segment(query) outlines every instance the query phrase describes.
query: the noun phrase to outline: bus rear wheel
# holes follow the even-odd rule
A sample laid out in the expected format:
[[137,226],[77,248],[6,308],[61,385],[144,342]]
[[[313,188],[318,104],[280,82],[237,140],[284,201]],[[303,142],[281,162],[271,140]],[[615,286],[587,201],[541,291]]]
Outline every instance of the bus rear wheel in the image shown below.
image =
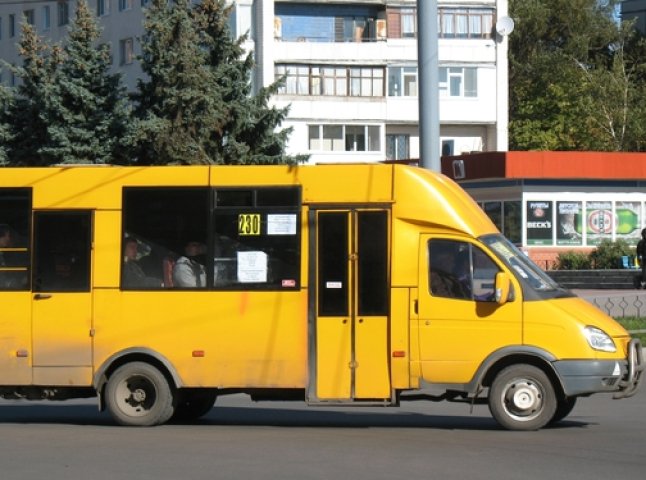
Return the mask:
[[510,366],[502,370],[494,379],[489,392],[489,408],[496,421],[503,427],[510,430],[537,430],[549,423],[554,417],[557,407],[557,401],[553,385],[547,375],[540,369],[531,365],[519,364]]
[[105,391],[105,399],[108,410],[118,424],[130,426],[151,426],[166,423],[174,413],[174,392],[164,374],[152,365],[142,362],[131,362],[120,367],[109,377]]

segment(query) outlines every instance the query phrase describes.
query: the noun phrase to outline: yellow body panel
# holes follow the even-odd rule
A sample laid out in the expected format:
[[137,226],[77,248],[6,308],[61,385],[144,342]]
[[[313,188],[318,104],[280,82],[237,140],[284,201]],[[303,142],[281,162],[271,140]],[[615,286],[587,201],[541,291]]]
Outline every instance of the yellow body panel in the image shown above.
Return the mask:
[[307,360],[307,305],[305,292],[185,292],[179,291],[159,292],[120,292],[116,290],[101,290],[96,292],[95,309],[95,365],[99,367],[116,353],[134,347],[158,353],[174,366],[180,377],[183,386],[238,387],[242,386],[303,388],[306,382]]
[[29,385],[32,381],[31,314],[32,296],[31,292],[6,292],[0,291],[0,303],[1,307],[0,318],[0,384],[19,385]]
[[[543,349],[560,359],[616,359],[625,358],[626,354],[625,347],[629,336],[623,327],[588,302],[578,298],[565,298],[559,299],[530,302],[526,302],[524,310],[524,343],[533,346]],[[582,333],[583,327],[590,325],[602,329],[617,342],[617,351],[613,353],[592,350],[585,339]]]
[[318,398],[323,400],[340,399],[350,399],[352,392],[351,388],[352,378],[352,341],[352,325],[347,317],[325,317],[318,320],[316,330],[317,341],[316,350],[316,394]]

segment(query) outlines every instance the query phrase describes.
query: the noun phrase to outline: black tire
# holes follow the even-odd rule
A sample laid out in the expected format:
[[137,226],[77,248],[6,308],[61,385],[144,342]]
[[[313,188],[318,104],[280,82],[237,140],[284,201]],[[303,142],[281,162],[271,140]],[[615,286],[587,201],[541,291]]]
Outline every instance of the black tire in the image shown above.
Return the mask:
[[556,411],[553,417],[550,421],[550,424],[556,423],[562,420],[568,416],[572,411],[576,404],[577,397],[567,397],[557,401],[557,406]]
[[503,369],[495,378],[489,390],[489,408],[493,417],[503,427],[510,430],[537,430],[549,423],[554,418],[557,407],[557,401],[553,385],[547,375],[539,368],[525,364],[516,364]]
[[107,409],[118,424],[129,426],[152,426],[162,424],[168,421],[173,414],[174,410],[175,395],[167,379],[162,372],[150,364],[142,362],[132,362],[119,367],[109,378],[105,390],[105,397]]
[[217,390],[211,389],[194,389],[180,390],[177,404],[172,419],[175,421],[186,421],[195,420],[207,414],[213,408],[217,395]]

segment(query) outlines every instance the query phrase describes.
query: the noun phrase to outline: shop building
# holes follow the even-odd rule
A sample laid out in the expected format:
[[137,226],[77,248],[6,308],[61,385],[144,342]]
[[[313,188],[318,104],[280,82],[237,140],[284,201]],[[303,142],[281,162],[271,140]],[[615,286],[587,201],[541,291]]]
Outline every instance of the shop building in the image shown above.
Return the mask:
[[590,252],[604,240],[624,240],[633,246],[637,244],[642,228],[646,227],[646,153],[586,152],[484,152],[442,158],[442,172],[455,180],[473,197],[505,235],[524,250],[541,267],[547,269],[552,267],[559,253],[570,251]]

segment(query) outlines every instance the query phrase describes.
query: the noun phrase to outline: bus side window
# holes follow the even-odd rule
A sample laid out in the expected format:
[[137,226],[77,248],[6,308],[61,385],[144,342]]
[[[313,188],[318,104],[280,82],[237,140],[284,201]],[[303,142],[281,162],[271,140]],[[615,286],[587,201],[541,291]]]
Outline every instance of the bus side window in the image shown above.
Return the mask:
[[493,301],[494,293],[495,275],[499,270],[495,263],[479,248],[466,242],[438,239],[429,241],[429,282],[432,295],[439,297],[480,301]]
[[473,268],[473,291],[474,299],[481,301],[495,301],[495,281],[496,275],[500,270],[493,260],[481,250],[474,246],[472,250]]
[[[130,290],[142,290],[180,288],[206,288],[212,280],[206,275],[209,269],[208,252],[201,250],[197,252],[187,250],[187,246],[195,242],[206,244],[208,234],[210,191],[207,187],[124,187],[123,206],[123,223],[124,229],[122,240],[121,289]],[[193,266],[205,274],[191,285],[187,282],[177,282],[182,277],[178,269]]]
[[0,290],[29,290],[30,254],[29,250],[31,205],[31,189],[1,188],[0,193]]
[[429,245],[429,282],[432,295],[439,297],[459,299],[471,299],[472,284],[469,254],[469,244],[448,240],[430,240]]
[[68,211],[66,212],[35,212],[34,220],[34,291],[69,292],[86,292],[90,290],[91,240],[92,230],[91,211]]

